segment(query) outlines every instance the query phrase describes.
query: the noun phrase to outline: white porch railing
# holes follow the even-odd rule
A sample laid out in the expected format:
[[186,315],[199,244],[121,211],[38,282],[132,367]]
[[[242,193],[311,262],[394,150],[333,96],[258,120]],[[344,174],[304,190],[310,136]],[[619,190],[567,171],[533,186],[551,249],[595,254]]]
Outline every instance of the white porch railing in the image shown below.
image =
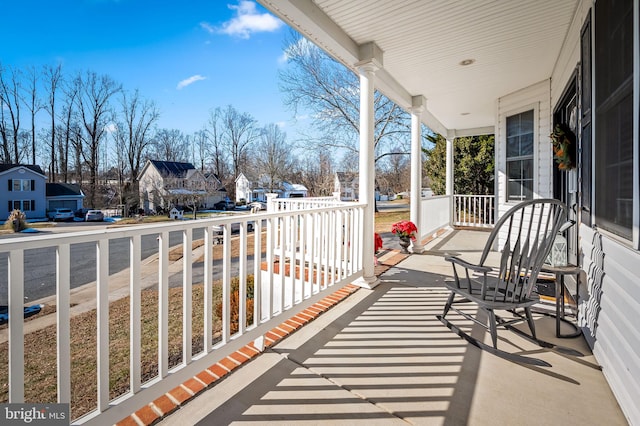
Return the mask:
[[[78,356],[71,345],[72,322],[70,280],[74,268],[70,249],[78,244],[88,244],[95,251],[96,361],[95,375],[85,375],[82,380],[97,386],[95,410],[88,413],[72,412],[75,424],[113,424],[177,386],[217,361],[258,338],[276,325],[362,275],[362,218],[364,205],[337,203],[333,200],[316,200],[315,208],[307,208],[313,200],[290,200],[277,211],[248,215],[235,215],[212,219],[135,226],[66,234],[42,235],[0,241],[0,254],[8,254],[9,354],[8,368],[9,378],[8,402],[25,402],[25,343],[23,311],[24,304],[25,262],[34,249],[49,248],[53,259],[37,259],[55,264],[56,299],[56,332],[57,402],[70,404],[73,385],[71,375],[73,360]],[[114,277],[109,275],[110,245],[116,239],[126,239],[129,255],[128,294],[130,301],[128,344],[130,361],[128,391],[115,397],[110,394],[110,383],[115,377],[110,369],[109,286]],[[157,247],[157,266],[152,266],[157,292],[158,339],[152,345],[157,352],[157,375],[144,383],[141,370],[142,342],[141,282],[150,260],[141,258],[143,240],[152,240]],[[179,354],[169,352],[169,281],[181,276],[182,297],[181,311],[182,348]],[[194,290],[194,262],[192,246],[195,233],[203,237],[203,319],[196,334],[192,318]],[[253,300],[253,323],[246,323],[245,303],[239,303],[237,324],[232,321],[230,298],[232,277],[237,276],[239,300],[247,300],[247,278],[250,274],[254,277]],[[176,272],[170,260],[169,236],[179,232],[182,242],[181,272]],[[213,274],[221,270],[222,317],[215,319]],[[223,226],[222,261],[213,258],[214,226]],[[232,237],[231,223],[240,223],[239,238]],[[193,341],[202,341],[203,350],[192,354]],[[181,359],[178,365],[170,365],[170,359]],[[250,220],[254,228],[253,234],[247,231]]]
[[451,209],[450,197],[445,195],[446,196],[435,196],[423,198],[421,201],[421,240],[432,235],[437,231],[450,225],[451,217],[450,209]]
[[487,228],[491,228],[495,223],[495,195],[456,195],[453,196],[453,216],[452,225],[457,226]]

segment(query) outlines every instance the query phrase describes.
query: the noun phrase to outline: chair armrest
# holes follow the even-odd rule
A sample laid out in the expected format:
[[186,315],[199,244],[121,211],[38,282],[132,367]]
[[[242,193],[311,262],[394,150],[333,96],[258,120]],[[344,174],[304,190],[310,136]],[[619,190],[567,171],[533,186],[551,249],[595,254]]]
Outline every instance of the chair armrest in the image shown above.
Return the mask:
[[457,264],[467,269],[470,269],[476,272],[482,273],[486,273],[490,272],[494,269],[487,266],[483,266],[472,264],[458,257],[454,256],[445,256],[445,260],[455,264]]

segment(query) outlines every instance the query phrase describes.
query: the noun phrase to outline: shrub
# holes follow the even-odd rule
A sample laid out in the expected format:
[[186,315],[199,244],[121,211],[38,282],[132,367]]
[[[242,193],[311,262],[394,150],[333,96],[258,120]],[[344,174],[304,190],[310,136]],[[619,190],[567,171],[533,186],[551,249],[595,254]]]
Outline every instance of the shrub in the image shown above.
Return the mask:
[[26,223],[26,218],[25,214],[21,211],[15,208],[11,213],[4,225],[4,228],[13,230],[15,232],[19,232],[27,228]]
[[[239,306],[240,302],[239,289],[239,278],[234,277],[231,283],[230,306],[230,331],[232,335],[238,331],[239,317]],[[254,298],[254,293],[253,291],[254,287],[253,276],[247,276],[247,284],[245,305],[246,317],[246,324],[250,326],[253,322]],[[219,301],[216,305],[215,315],[222,320],[222,301]]]

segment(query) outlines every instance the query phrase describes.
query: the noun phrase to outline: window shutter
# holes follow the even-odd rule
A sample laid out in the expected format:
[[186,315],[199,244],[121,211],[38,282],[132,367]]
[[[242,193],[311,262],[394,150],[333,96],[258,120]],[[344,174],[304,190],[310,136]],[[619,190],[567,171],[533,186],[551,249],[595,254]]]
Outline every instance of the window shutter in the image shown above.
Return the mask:
[[9,179],[8,182],[8,191],[12,191],[13,184],[12,179]]
[[35,211],[35,200],[31,200],[31,211]]
[[8,202],[8,211],[11,212],[12,210],[12,202],[10,199]]
[[32,179],[31,182],[31,191],[35,191],[35,180]]

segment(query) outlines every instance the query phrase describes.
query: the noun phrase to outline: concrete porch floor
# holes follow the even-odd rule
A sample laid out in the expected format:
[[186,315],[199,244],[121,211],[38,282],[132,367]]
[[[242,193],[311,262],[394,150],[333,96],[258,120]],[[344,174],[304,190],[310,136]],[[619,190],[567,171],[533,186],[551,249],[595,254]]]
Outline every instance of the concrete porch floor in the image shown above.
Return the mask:
[[[455,231],[429,244],[426,253],[409,257],[382,275],[380,285],[372,290],[360,289],[338,305],[241,367],[164,419],[160,424],[170,425],[285,424],[335,424],[517,425],[586,424],[627,425],[626,421],[601,371],[583,338],[559,339],[555,337],[555,320],[541,314],[535,319],[539,339],[581,352],[584,356],[572,356],[540,347],[510,331],[500,330],[498,347],[504,350],[543,359],[553,367],[539,367],[514,363],[480,350],[455,335],[435,317],[441,313],[447,295],[441,283],[451,275],[451,266],[443,258],[444,253],[460,253],[472,261],[484,244],[487,232]],[[467,328],[475,337],[491,343],[485,330],[471,323]]]

